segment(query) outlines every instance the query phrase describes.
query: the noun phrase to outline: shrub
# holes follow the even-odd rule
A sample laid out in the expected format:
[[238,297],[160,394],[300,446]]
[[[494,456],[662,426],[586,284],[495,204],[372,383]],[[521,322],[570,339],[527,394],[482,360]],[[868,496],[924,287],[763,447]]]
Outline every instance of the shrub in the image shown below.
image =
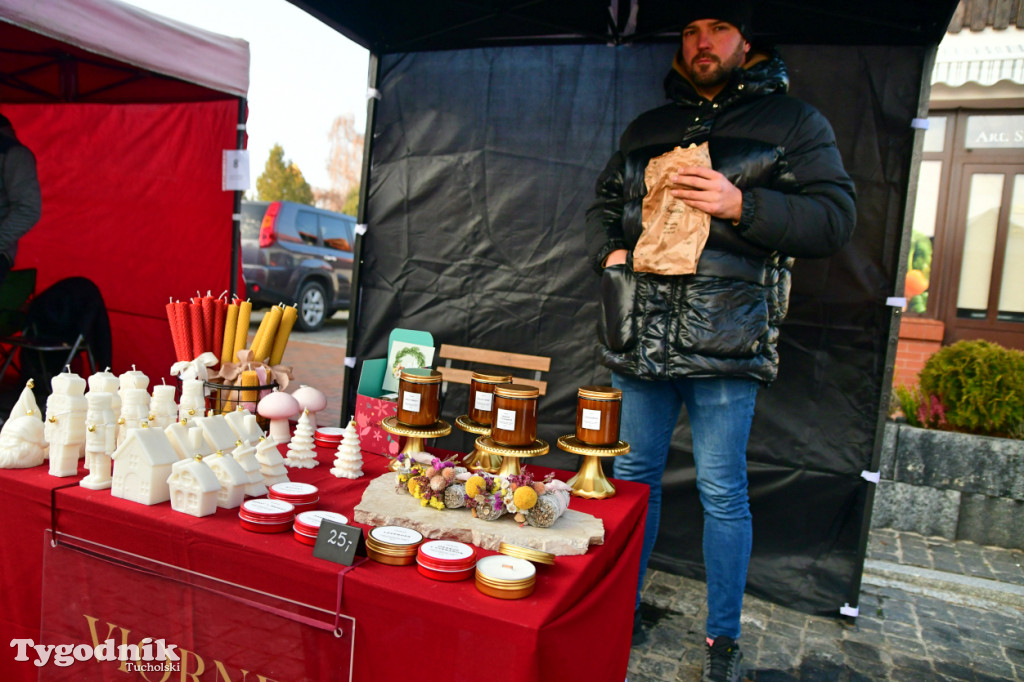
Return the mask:
[[1024,353],[982,340],[961,342],[942,348],[928,360],[919,375],[920,388],[923,396],[928,396],[931,403],[928,407],[933,417],[937,406],[931,398],[936,397],[950,428],[962,431],[989,435],[1014,436],[1024,430]]
[[900,385],[895,386],[890,403],[890,416],[895,415],[898,410],[902,415],[908,425],[915,427],[923,427],[922,423],[918,418],[918,411],[921,404],[921,397],[920,392],[917,386]]

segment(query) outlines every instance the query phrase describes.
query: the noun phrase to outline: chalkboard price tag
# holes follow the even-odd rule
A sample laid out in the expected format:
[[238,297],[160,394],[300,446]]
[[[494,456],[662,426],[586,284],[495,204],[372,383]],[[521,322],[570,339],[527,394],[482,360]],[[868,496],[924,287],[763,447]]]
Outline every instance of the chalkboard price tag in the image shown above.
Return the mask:
[[362,529],[325,519],[321,521],[313,552],[313,556],[348,566],[352,566],[362,534]]

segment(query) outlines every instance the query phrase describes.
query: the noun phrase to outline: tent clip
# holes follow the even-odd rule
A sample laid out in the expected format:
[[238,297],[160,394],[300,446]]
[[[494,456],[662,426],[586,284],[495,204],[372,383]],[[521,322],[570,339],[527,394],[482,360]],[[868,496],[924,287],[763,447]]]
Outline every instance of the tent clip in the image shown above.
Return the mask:
[[232,216],[232,221],[241,221],[243,217],[244,216],[240,213],[233,213]]
[[911,122],[911,127],[915,129],[925,130],[929,130],[929,120],[926,118],[913,118]]
[[354,229],[356,235],[360,236],[365,235],[368,229],[368,224],[357,224]]
[[861,477],[870,482],[876,484],[878,484],[880,480],[880,471],[871,472],[865,470],[861,472]]
[[241,131],[247,130],[246,129],[246,124],[244,123],[240,123],[236,124],[236,130]]
[[886,305],[892,307],[904,308],[907,304],[907,299],[904,297],[888,297],[886,300]]
[[382,99],[382,95],[381,91],[376,88],[368,87],[366,93],[366,100],[375,99],[379,100]]
[[847,603],[845,603],[844,606],[839,609],[841,615],[853,617],[859,617],[859,607],[855,606],[851,606]]
[[357,360],[356,356],[346,356],[344,363],[346,367],[355,368]]

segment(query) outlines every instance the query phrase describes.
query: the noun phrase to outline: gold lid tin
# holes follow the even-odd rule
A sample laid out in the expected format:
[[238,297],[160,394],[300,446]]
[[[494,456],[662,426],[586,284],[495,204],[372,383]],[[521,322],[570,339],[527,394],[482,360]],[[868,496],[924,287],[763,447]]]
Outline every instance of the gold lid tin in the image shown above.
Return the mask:
[[400,374],[400,379],[414,383],[430,384],[431,383],[440,383],[442,380],[442,374],[436,370],[428,368],[411,368],[407,369],[403,369]]
[[475,583],[478,591],[489,596],[502,599],[519,599],[531,595],[535,589],[536,567],[525,559],[498,554],[482,558],[477,562],[475,574]]
[[495,387],[495,396],[516,399],[524,399],[537,398],[539,395],[539,390],[537,387],[520,384],[511,383],[509,384]]
[[554,565],[554,554],[540,550],[511,544],[502,542],[499,547],[499,552],[504,555],[524,559],[536,563],[550,565]]
[[389,565],[411,565],[415,560],[418,548],[423,541],[423,536],[418,531],[398,526],[384,526],[371,529],[366,535],[366,548],[368,557],[375,561]]

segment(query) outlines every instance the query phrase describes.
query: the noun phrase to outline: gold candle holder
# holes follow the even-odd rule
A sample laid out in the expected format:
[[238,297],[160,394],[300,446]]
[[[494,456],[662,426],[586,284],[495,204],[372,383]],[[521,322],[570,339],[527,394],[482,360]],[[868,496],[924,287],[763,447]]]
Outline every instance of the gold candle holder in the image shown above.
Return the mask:
[[[407,455],[426,453],[423,440],[446,436],[451,433],[451,425],[444,421],[439,419],[432,425],[419,427],[413,426],[407,426],[399,423],[396,416],[390,416],[381,421],[381,427],[390,434],[407,438],[406,442],[400,454]],[[397,458],[390,463],[388,471],[395,471],[398,467]]]
[[572,487],[572,495],[592,499],[606,499],[615,495],[616,489],[604,474],[601,459],[607,457],[613,457],[630,452],[629,444],[621,440],[611,446],[593,446],[582,442],[573,434],[568,434],[558,438],[557,447],[572,454],[582,455],[584,459],[577,474],[566,483]]
[[549,445],[545,441],[538,439],[527,445],[521,446],[508,446],[495,443],[490,435],[477,437],[476,442],[476,448],[487,454],[500,456],[502,460],[497,475],[517,475],[521,473],[520,458],[530,458],[544,455],[549,452]]
[[[472,471],[476,471],[495,474],[501,469],[502,457],[481,451],[474,443],[474,450],[466,455],[463,465]],[[456,418],[455,426],[465,432],[480,436],[490,436],[491,426],[471,420],[468,415],[463,415]]]

